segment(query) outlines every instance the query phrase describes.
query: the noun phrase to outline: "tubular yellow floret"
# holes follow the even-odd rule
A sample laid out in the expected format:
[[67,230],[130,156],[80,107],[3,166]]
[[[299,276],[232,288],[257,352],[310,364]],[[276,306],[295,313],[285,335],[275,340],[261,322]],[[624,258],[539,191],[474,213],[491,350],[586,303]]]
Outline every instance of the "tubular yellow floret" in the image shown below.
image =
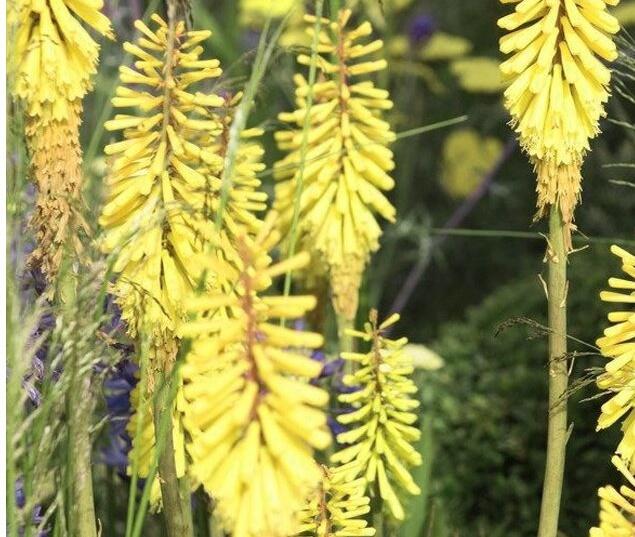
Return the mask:
[[373,537],[376,532],[374,528],[370,527],[364,518],[370,511],[370,498],[365,494],[366,482],[364,478],[356,477],[354,471],[337,468],[329,468],[322,466],[322,479],[317,489],[310,497],[300,516],[301,524],[297,535],[305,537],[336,537],[340,536],[357,537]]
[[604,106],[609,96],[610,71],[601,61],[615,61],[618,53],[611,36],[619,31],[618,21],[607,12],[607,5],[616,5],[620,0],[500,0],[515,5],[514,12],[499,19],[498,25],[508,32],[500,41],[500,51],[511,56],[501,64],[501,70],[508,83],[505,93],[505,104],[512,117],[512,123],[537,173],[538,217],[543,216],[551,205],[558,205],[569,228],[573,226],[574,210],[579,200],[581,191],[581,168],[585,154],[589,149],[589,141],[599,133],[598,120],[605,115]]
[[[195,317],[193,323],[184,325],[182,334],[191,338],[191,349],[182,370],[186,403],[184,424],[190,437],[187,448],[192,461],[190,469],[192,481],[200,483],[215,502],[214,513],[226,531],[237,537],[286,537],[297,532],[299,512],[309,494],[320,482],[321,472],[313,457],[313,448],[325,449],[331,441],[323,408],[328,402],[328,393],[308,382],[320,372],[321,365],[295,349],[320,347],[323,341],[319,334],[298,331],[280,326],[276,319],[283,317],[289,320],[300,318],[316,305],[312,296],[271,297],[262,295],[272,284],[271,276],[280,272],[267,253],[279,239],[270,217],[254,240],[245,235],[237,241],[240,260],[235,290],[232,295],[211,292],[192,301]],[[221,320],[210,308],[221,304],[229,309],[230,315]],[[308,262],[308,256],[300,255],[298,259]]]
[[603,429],[612,425],[618,420],[622,420],[623,437],[615,452],[626,462],[631,472],[635,471],[635,311],[635,256],[617,246],[612,246],[611,251],[620,258],[626,278],[609,278],[610,291],[603,291],[600,296],[603,301],[626,304],[625,308],[610,313],[608,319],[613,324],[604,330],[604,335],[596,342],[602,353],[609,360],[598,380],[598,386],[612,395],[602,406],[597,428]]
[[15,47],[8,64],[9,78],[13,82],[11,92],[14,98],[23,103],[26,118],[25,129],[31,160],[32,175],[37,187],[36,207],[31,222],[38,243],[29,260],[32,265],[40,267],[49,280],[53,280],[58,270],[65,247],[70,245],[78,254],[81,248],[79,232],[88,229],[80,214],[82,179],[81,171],[82,157],[79,136],[83,97],[92,89],[91,77],[95,73],[98,60],[99,46],[84,27],[82,21],[101,34],[113,39],[109,20],[99,11],[103,3],[80,0],[20,0],[9,3],[8,26],[14,31]]
[[394,314],[378,326],[377,321],[377,312],[372,310],[363,332],[349,331],[350,335],[372,343],[368,353],[342,353],[343,358],[356,364],[356,371],[344,377],[344,384],[359,388],[352,393],[339,395],[340,402],[352,405],[352,412],[338,416],[338,421],[345,425],[355,424],[353,428],[337,436],[337,441],[342,444],[351,444],[333,455],[331,461],[343,464],[344,470],[351,470],[354,475],[362,474],[369,484],[376,484],[376,489],[394,518],[403,521],[405,513],[395,487],[413,495],[421,494],[407,467],[421,465],[421,455],[411,444],[420,438],[420,430],[412,425],[417,421],[416,411],[420,402],[412,397],[418,390],[410,377],[413,371],[412,359],[404,352],[407,339],[390,340],[381,332],[398,321],[399,316]]
[[635,478],[618,456],[612,458],[613,463],[629,483],[620,487],[619,491],[613,486],[601,487],[597,492],[600,499],[600,507],[599,526],[590,529],[590,537],[623,537],[635,535]]
[[[382,192],[393,188],[394,182],[388,173],[394,168],[393,155],[387,146],[396,139],[388,123],[381,118],[384,111],[392,107],[388,92],[375,87],[374,82],[357,80],[359,76],[373,73],[386,67],[385,59],[373,60],[366,57],[381,50],[382,41],[366,41],[372,30],[368,21],[353,29],[347,28],[351,14],[350,10],[341,10],[336,23],[323,19],[319,41],[317,67],[319,73],[318,81],[313,88],[313,106],[307,112],[309,88],[306,79],[300,75],[295,76],[297,111],[280,114],[281,120],[291,125],[291,129],[277,132],[276,139],[280,148],[288,152],[287,156],[276,164],[274,170],[277,181],[275,206],[281,215],[281,228],[285,236],[289,232],[296,206],[295,201],[301,178],[303,184],[299,206],[299,236],[302,247],[314,256],[316,265],[327,267],[333,292],[334,305],[338,313],[352,320],[357,309],[357,296],[363,271],[371,253],[377,249],[381,230],[376,219],[377,214],[392,222],[395,218],[395,209]],[[303,130],[307,113],[309,117],[309,132],[305,145]],[[310,57],[300,53],[297,61],[305,66],[310,64]],[[315,17],[305,16],[310,32],[314,32]],[[304,170],[298,170],[304,153],[305,157]]]
[[[135,57],[134,68],[122,67],[120,71],[121,84],[113,100],[113,106],[132,110],[116,116],[104,126],[111,131],[123,130],[123,139],[107,146],[104,152],[113,158],[106,181],[108,192],[99,222],[105,230],[101,249],[116,255],[114,293],[132,338],[143,332],[151,341],[149,388],[151,392],[154,377],[171,370],[179,345],[179,326],[185,315],[184,303],[198,287],[231,292],[239,256],[232,246],[235,235],[254,235],[261,225],[252,212],[265,209],[266,196],[256,190],[260,183],[255,174],[262,170],[262,149],[254,139],[260,132],[254,129],[242,133],[243,142],[238,151],[227,204],[223,213],[220,234],[215,231],[214,220],[220,206],[221,181],[228,134],[240,95],[221,96],[196,90],[196,83],[219,77],[222,72],[218,60],[203,60],[201,42],[211,35],[206,31],[187,31],[182,20],[171,27],[157,15],[152,15],[152,29],[139,20],[134,25],[142,35],[135,44],[125,42],[124,49]],[[182,424],[182,394],[179,390],[174,409],[173,428],[178,478],[186,472]],[[140,468],[142,473],[154,456],[154,424],[150,408],[141,437],[132,439],[141,454]],[[136,421],[133,416],[130,429],[134,436]]]

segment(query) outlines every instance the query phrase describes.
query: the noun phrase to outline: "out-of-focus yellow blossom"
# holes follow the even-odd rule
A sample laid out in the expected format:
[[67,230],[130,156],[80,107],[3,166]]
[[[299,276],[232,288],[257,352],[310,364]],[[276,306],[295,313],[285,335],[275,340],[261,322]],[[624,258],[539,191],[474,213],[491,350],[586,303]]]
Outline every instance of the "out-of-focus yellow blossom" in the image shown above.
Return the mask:
[[305,537],[373,537],[376,532],[363,517],[370,512],[370,499],[365,494],[366,482],[364,478],[356,477],[350,470],[344,471],[340,468],[329,468],[322,466],[322,479],[317,489],[310,497],[305,508],[301,513],[301,525],[297,535]]
[[331,461],[342,464],[342,471],[350,470],[356,475],[361,473],[369,484],[377,483],[376,489],[388,507],[389,512],[398,520],[403,520],[405,513],[395,487],[413,495],[421,493],[407,467],[421,465],[421,455],[411,444],[420,438],[420,430],[412,425],[417,421],[416,411],[420,402],[412,397],[418,389],[410,377],[414,369],[412,359],[404,350],[408,339],[391,340],[381,333],[399,320],[399,314],[394,314],[378,326],[376,310],[370,312],[370,322],[365,323],[363,332],[349,330],[347,334],[372,344],[368,353],[342,353],[343,358],[356,364],[355,372],[344,377],[344,384],[359,389],[349,394],[340,394],[340,402],[352,405],[353,411],[339,416],[337,420],[344,425],[355,424],[354,428],[337,436],[337,441],[342,444],[352,444],[333,454]]
[[602,405],[602,411],[598,423],[598,429],[603,429],[622,419],[623,438],[615,451],[626,462],[631,472],[635,471],[635,389],[635,308],[635,256],[617,246],[612,246],[611,251],[621,259],[623,271],[628,278],[611,278],[608,282],[613,291],[603,291],[599,297],[606,302],[626,304],[630,306],[610,313],[608,318],[612,325],[604,330],[604,336],[600,338],[596,342],[601,351],[609,360],[605,367],[605,372],[598,378],[598,386],[612,394],[611,398]]
[[36,205],[31,224],[35,231],[37,245],[30,257],[30,263],[41,268],[50,281],[54,278],[58,270],[65,247],[69,245],[78,253],[81,249],[79,231],[88,229],[80,214],[82,179],[81,171],[82,155],[79,136],[83,96],[92,89],[91,76],[95,73],[98,60],[99,46],[83,26],[81,20],[103,35],[113,38],[109,20],[99,11],[103,5],[102,1],[70,0],[17,0],[8,4],[8,27],[13,33],[13,49],[8,62],[8,79],[12,81],[11,92],[14,98],[24,104],[26,137],[30,154],[32,175],[37,187]]
[[632,474],[618,457],[613,457],[612,462],[627,480],[629,484],[620,487],[619,491],[612,486],[601,487],[598,492],[600,499],[600,520],[599,527],[595,527],[590,530],[590,537],[630,537],[635,535],[635,479]]
[[447,137],[444,143],[441,180],[442,187],[449,195],[455,198],[464,198],[470,195],[479,186],[484,176],[492,167],[500,157],[503,150],[503,144],[497,139],[493,137],[483,137],[474,129],[466,128],[456,130]]
[[468,40],[460,36],[453,35],[443,32],[435,32],[420,50],[419,57],[425,61],[435,61],[450,60],[467,54],[473,49],[473,44]]
[[[321,364],[293,350],[298,347],[313,349],[322,345],[323,339],[319,334],[283,327],[276,319],[299,319],[316,305],[313,296],[268,296],[264,294],[272,285],[272,278],[304,266],[309,262],[309,254],[300,254],[273,265],[268,253],[278,241],[279,233],[273,229],[273,213],[254,240],[246,236],[237,242],[241,260],[234,294],[208,292],[191,300],[190,308],[200,315],[191,324],[182,326],[182,335],[193,338],[191,350],[182,369],[186,404],[184,422],[191,439],[186,446],[192,460],[190,471],[193,481],[200,483],[215,501],[214,514],[224,529],[234,537],[286,537],[298,531],[298,516],[308,495],[320,482],[321,472],[313,457],[313,448],[326,449],[331,440],[323,408],[328,402],[328,393],[308,382],[321,371]],[[232,313],[227,319],[207,313],[222,307],[228,308]]]
[[420,369],[428,371],[435,371],[444,367],[445,363],[444,359],[442,357],[429,347],[422,344],[409,343],[404,346],[404,352],[411,356],[413,361],[413,365],[415,369]]
[[[382,192],[393,188],[394,182],[388,173],[394,168],[393,155],[387,146],[396,138],[388,123],[381,119],[383,111],[393,107],[387,91],[375,87],[372,81],[358,79],[386,67],[386,60],[366,58],[382,50],[382,40],[364,41],[373,32],[370,23],[366,22],[352,29],[347,28],[351,14],[350,10],[341,10],[335,23],[324,18],[320,35],[317,65],[319,76],[314,88],[314,101],[309,113],[309,125],[304,171],[299,170],[303,148],[303,127],[307,111],[308,83],[302,75],[295,76],[297,111],[279,115],[282,121],[291,124],[292,129],[277,131],[276,136],[278,146],[289,154],[276,164],[274,170],[277,181],[275,206],[281,215],[281,228],[286,236],[293,220],[300,179],[302,175],[303,189],[300,195],[298,231],[302,247],[314,256],[318,265],[328,268],[336,312],[351,320],[357,309],[357,297],[363,271],[371,253],[378,248],[381,230],[374,215],[380,215],[391,222],[395,220],[395,209]],[[300,64],[309,66],[311,59],[309,55],[302,54],[297,57]],[[315,17],[305,16],[312,35]]]
[[509,32],[500,41],[500,50],[512,56],[501,64],[501,70],[509,85],[505,93],[505,103],[512,117],[512,123],[537,173],[538,217],[543,216],[551,205],[557,205],[569,230],[573,227],[574,209],[579,200],[581,191],[581,168],[585,154],[589,149],[589,141],[599,133],[598,120],[605,115],[604,106],[609,96],[610,69],[601,62],[616,60],[618,52],[611,36],[619,31],[619,23],[607,10],[607,5],[616,5],[620,0],[500,0],[504,2],[516,4],[514,12],[499,19],[498,25]]
[[467,91],[477,93],[498,93],[502,91],[505,86],[501,76],[498,62],[495,59],[486,57],[469,57],[453,61],[450,66],[450,69],[457,78],[461,87]]
[[635,0],[630,0],[623,3],[612,10],[611,9],[611,14],[616,17],[622,27],[635,25]]
[[259,28],[263,27],[266,21],[271,18],[281,18],[287,15],[291,9],[297,8],[302,9],[303,0],[241,0],[240,5],[240,23],[244,25]]
[[[435,31],[423,44],[413,44],[412,39],[406,35],[395,35],[386,44],[386,50],[392,73],[418,77],[424,80],[430,90],[435,93],[442,93],[445,89],[444,83],[438,75],[439,71],[436,66],[430,66],[431,62],[452,60],[461,57],[471,50],[472,46],[469,41],[461,37]],[[413,46],[415,47],[413,55]]]
[[[252,140],[260,130],[245,131],[237,157],[228,203],[223,213],[222,231],[217,235],[213,220],[220,204],[221,178],[233,111],[241,95],[225,97],[198,91],[193,86],[202,81],[217,78],[221,73],[218,60],[201,60],[202,48],[199,44],[210,36],[209,31],[186,31],[182,21],[170,27],[158,15],[153,15],[154,30],[138,20],[134,26],[142,33],[136,44],[124,43],[124,49],[135,57],[134,68],[120,67],[121,84],[113,100],[114,107],[132,109],[133,113],[119,114],[105,124],[108,131],[123,130],[123,140],[111,144],[104,150],[113,160],[106,182],[109,193],[99,221],[105,231],[102,247],[105,252],[117,254],[113,269],[117,277],[113,290],[132,337],[142,332],[150,337],[151,347],[148,376],[150,393],[156,375],[171,370],[178,348],[178,326],[186,312],[183,303],[198,286],[217,288],[229,293],[233,283],[232,276],[208,266],[211,257],[222,267],[240,262],[231,238],[238,234],[255,234],[261,223],[251,212],[264,209],[265,194],[254,190],[261,184],[256,175],[261,169],[262,148]],[[149,410],[139,439],[133,437],[133,445],[140,444],[140,471],[143,476],[154,456],[154,424]],[[184,439],[180,420],[182,395],[179,391],[173,419],[173,429],[177,475],[183,477],[185,470]],[[154,486],[154,499],[158,498],[158,487]],[[131,424],[133,436],[137,429]]]

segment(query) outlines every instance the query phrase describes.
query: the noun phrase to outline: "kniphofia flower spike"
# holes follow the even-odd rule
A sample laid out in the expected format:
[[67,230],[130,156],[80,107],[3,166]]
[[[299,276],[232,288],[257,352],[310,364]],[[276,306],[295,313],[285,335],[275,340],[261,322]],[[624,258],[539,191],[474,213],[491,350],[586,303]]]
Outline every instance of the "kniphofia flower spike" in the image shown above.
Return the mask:
[[372,310],[363,331],[348,330],[349,334],[371,344],[370,350],[366,353],[342,353],[343,358],[355,364],[355,371],[343,378],[345,385],[359,387],[355,392],[339,395],[340,402],[352,405],[354,411],[338,416],[338,421],[345,425],[356,424],[351,430],[337,435],[337,442],[350,445],[333,454],[331,461],[343,464],[344,470],[353,470],[366,478],[369,485],[377,483],[376,490],[387,505],[390,513],[398,520],[404,520],[405,513],[395,487],[414,495],[420,494],[420,489],[414,481],[407,467],[421,465],[421,455],[411,444],[420,438],[420,430],[412,425],[418,420],[415,412],[420,402],[412,397],[418,389],[410,377],[414,369],[412,359],[402,348],[408,343],[406,338],[391,340],[383,335],[382,331],[399,321],[399,314],[394,314],[378,326],[376,310]]
[[[307,94],[310,90],[307,80],[301,75],[295,75],[297,111],[280,114],[281,120],[290,124],[292,129],[278,131],[275,136],[280,148],[289,154],[274,167],[277,181],[275,207],[281,215],[281,230],[288,235],[293,220],[296,196],[300,194],[298,231],[302,248],[313,254],[315,266],[328,270],[336,312],[352,321],[357,309],[357,296],[363,272],[371,252],[378,249],[381,230],[376,219],[377,214],[392,222],[395,218],[395,209],[382,192],[393,188],[394,182],[388,173],[394,168],[393,155],[388,146],[396,138],[388,123],[382,119],[383,112],[393,107],[388,92],[375,87],[373,81],[361,79],[386,67],[385,59],[371,59],[383,48],[382,40],[366,41],[373,31],[369,22],[365,22],[349,30],[351,10],[342,10],[335,23],[324,18],[318,46],[318,81],[313,87],[313,106],[308,110]],[[310,117],[307,144],[303,147],[303,128],[307,112]],[[310,55],[302,54],[298,56],[298,63],[307,66],[311,61]],[[310,32],[314,32],[315,17],[305,16]],[[305,169],[298,169],[305,150]],[[298,192],[302,176],[302,192]]]
[[499,19],[498,25],[508,32],[500,41],[500,50],[512,56],[501,64],[501,70],[509,85],[505,93],[505,104],[511,115],[514,128],[537,173],[538,217],[543,216],[551,205],[558,205],[566,224],[571,228],[575,209],[581,194],[581,168],[585,154],[589,149],[589,141],[599,133],[598,120],[605,115],[604,106],[609,96],[610,70],[602,61],[614,61],[618,54],[611,36],[619,31],[618,21],[607,12],[607,6],[616,5],[620,0],[500,0],[505,4],[515,4],[514,12]]
[[[310,255],[303,253],[273,265],[269,252],[279,240],[279,233],[273,229],[275,215],[272,213],[254,240],[245,235],[237,244],[240,260],[234,293],[209,292],[191,300],[190,307],[197,314],[191,324],[182,326],[182,336],[192,337],[191,350],[183,367],[184,393],[186,401],[184,423],[191,438],[187,448],[192,460],[191,471],[192,479],[203,486],[216,503],[214,513],[224,528],[235,537],[286,537],[297,532],[298,515],[308,495],[320,482],[321,472],[313,457],[313,448],[325,449],[331,440],[323,407],[328,403],[328,392],[310,384],[310,380],[320,373],[322,364],[293,350],[297,347],[311,349],[322,346],[322,335],[281,326],[277,319],[298,320],[316,305],[313,296],[265,296],[274,277],[307,265]],[[220,308],[229,310],[228,316],[212,314]]]

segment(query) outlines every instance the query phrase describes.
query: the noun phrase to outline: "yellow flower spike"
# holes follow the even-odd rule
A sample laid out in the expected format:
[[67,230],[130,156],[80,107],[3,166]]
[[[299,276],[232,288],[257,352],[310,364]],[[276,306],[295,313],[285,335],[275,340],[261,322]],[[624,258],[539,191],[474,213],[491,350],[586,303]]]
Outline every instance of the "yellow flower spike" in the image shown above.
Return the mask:
[[[610,393],[611,397],[602,406],[597,428],[604,429],[621,419],[623,437],[615,452],[627,463],[631,472],[635,471],[635,389],[635,308],[628,308],[624,311],[616,311],[609,314],[609,321],[613,324],[604,330],[604,336],[598,339],[596,343],[605,357],[609,360],[597,382],[600,388]],[[623,271],[628,278],[609,278],[609,285],[615,291],[604,291],[599,295],[603,301],[635,305],[635,256],[617,246],[612,246],[610,251],[621,259]]]
[[84,27],[82,21],[99,33],[110,38],[114,38],[108,18],[99,11],[101,4],[83,0],[19,0],[8,3],[8,29],[14,32],[15,46],[8,63],[8,79],[12,81],[11,92],[14,99],[24,104],[26,139],[31,159],[31,175],[37,186],[37,197],[31,224],[38,242],[29,259],[29,263],[40,268],[50,282],[58,272],[64,250],[68,245],[77,253],[81,252],[80,232],[88,232],[88,227],[81,216],[82,158],[79,136],[83,97],[92,89],[91,76],[95,74],[98,61],[99,46]]
[[339,536],[360,537],[373,537],[376,532],[374,528],[368,526],[364,516],[370,512],[370,499],[365,495],[366,481],[362,478],[351,478],[350,470],[339,468],[329,468],[321,466],[322,478],[317,490],[312,493],[300,515],[301,524],[297,535],[305,537],[335,537]]
[[613,486],[601,487],[597,492],[600,499],[600,507],[599,526],[591,528],[589,537],[624,537],[635,535],[635,477],[619,457],[613,457],[612,462],[628,482],[628,485],[621,486],[618,492]]
[[581,196],[581,169],[585,154],[589,149],[589,141],[599,133],[598,120],[605,115],[604,106],[609,96],[610,70],[601,61],[615,61],[618,52],[611,36],[619,31],[618,21],[607,10],[607,5],[614,5],[620,0],[539,0],[530,2],[515,0],[500,0],[504,3],[516,4],[514,12],[499,19],[498,25],[509,32],[500,40],[500,51],[511,56],[500,65],[506,81],[505,104],[512,117],[512,124],[520,139],[521,144],[535,168],[537,176],[537,218],[546,214],[549,206],[558,205],[569,230],[573,229],[574,210]]
[[[284,273],[273,264],[268,252],[275,244],[279,236],[273,228],[273,212],[255,238],[237,238],[240,269],[235,288],[237,304],[223,323],[214,323],[208,308],[223,302],[223,292],[209,291],[201,298],[192,300],[195,328],[188,333],[192,336],[191,347],[182,370],[185,400],[184,423],[190,439],[187,450],[192,460],[190,471],[193,481],[201,484],[216,503],[214,513],[225,530],[235,537],[285,537],[295,534],[299,525],[298,514],[310,492],[318,486],[322,473],[313,458],[313,449],[326,449],[331,440],[323,408],[328,402],[328,393],[308,382],[322,369],[318,363],[299,354],[294,348],[318,348],[323,342],[321,335],[280,327],[275,318],[283,316],[288,320],[301,318],[315,306],[313,297],[299,296],[284,297],[264,295],[273,284],[268,274]],[[301,268],[309,262],[309,256],[298,255],[295,264]],[[211,321],[200,325],[201,318]]]
[[[376,219],[377,214],[393,223],[396,211],[382,191],[393,189],[394,182],[388,173],[394,168],[393,155],[387,146],[396,139],[388,123],[382,120],[383,111],[393,107],[387,91],[376,88],[372,81],[362,81],[357,77],[385,69],[385,60],[367,59],[382,49],[381,40],[370,41],[366,39],[373,30],[367,22],[356,28],[348,28],[351,10],[341,10],[337,22],[323,21],[318,50],[318,82],[314,85],[313,106],[307,111],[308,82],[300,75],[295,76],[297,111],[280,114],[280,120],[290,124],[291,130],[278,131],[275,136],[280,149],[289,153],[274,166],[274,175],[277,180],[275,208],[281,214],[280,227],[285,236],[289,234],[293,220],[301,175],[303,186],[300,196],[298,234],[301,248],[311,253],[317,265],[327,267],[333,293],[334,306],[339,314],[350,320],[356,315],[358,291],[364,269],[371,253],[378,249],[381,230]],[[309,116],[308,144],[303,144],[303,129],[307,112]],[[314,33],[314,16],[305,16],[309,33]],[[297,61],[302,65],[310,65],[310,56],[300,54]],[[297,169],[306,150],[304,171]]]
[[404,511],[396,489],[417,496],[420,492],[407,467],[421,465],[421,455],[411,444],[420,438],[420,430],[412,426],[418,417],[412,411],[418,408],[420,402],[411,397],[418,391],[410,376],[414,370],[412,360],[405,352],[406,339],[392,340],[383,335],[383,330],[394,325],[400,319],[396,313],[378,325],[377,312],[372,310],[364,332],[349,330],[349,335],[372,343],[368,353],[342,353],[343,358],[356,364],[354,373],[345,376],[343,380],[346,385],[359,388],[355,392],[339,395],[340,402],[351,405],[353,411],[341,415],[337,418],[340,423],[351,427],[348,431],[337,435],[337,442],[350,445],[333,454],[331,461],[341,464],[355,476],[363,475],[369,484],[377,483],[375,489],[386,503],[392,516],[398,520],[404,519]]
[[[131,113],[119,115],[105,124],[108,130],[122,130],[124,140],[106,146],[105,153],[115,157],[106,182],[110,189],[99,221],[105,230],[103,248],[107,253],[119,252],[116,268],[119,277],[114,289],[132,336],[147,322],[155,338],[168,339],[173,336],[184,313],[182,303],[207,271],[208,285],[215,285],[226,278],[195,263],[196,255],[203,254],[214,234],[212,221],[219,204],[220,181],[227,135],[231,124],[236,99],[191,90],[191,83],[220,76],[218,60],[200,60],[202,48],[195,45],[208,36],[208,32],[186,32],[182,23],[177,25],[171,46],[168,41],[168,26],[155,15],[153,30],[138,20],[135,26],[144,36],[136,44],[124,43],[124,49],[146,64],[159,64],[160,68],[138,69],[126,68],[121,71],[122,83],[113,102],[114,107],[141,109]],[[223,237],[216,239],[224,248],[232,245],[226,237],[245,232],[255,234],[261,223],[253,213],[265,209],[265,195],[254,190],[261,184],[255,175],[262,170],[262,148],[252,139],[260,133],[253,130],[244,133],[245,142],[239,151],[229,202],[224,213]],[[145,85],[143,93],[126,87],[126,83]],[[232,259],[237,254],[223,251],[223,259]]]

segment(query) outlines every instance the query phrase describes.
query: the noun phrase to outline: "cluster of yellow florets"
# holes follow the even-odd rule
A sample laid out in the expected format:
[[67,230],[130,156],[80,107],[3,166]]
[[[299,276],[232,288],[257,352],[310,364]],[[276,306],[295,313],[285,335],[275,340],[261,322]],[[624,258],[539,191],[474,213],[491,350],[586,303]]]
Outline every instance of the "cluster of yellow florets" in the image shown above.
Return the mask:
[[[231,115],[220,116],[218,110],[235,107],[235,99],[228,101],[213,93],[202,93],[191,88],[196,82],[217,78],[221,73],[218,60],[202,60],[200,42],[210,37],[208,31],[186,31],[183,22],[176,25],[173,36],[168,39],[169,27],[159,16],[154,16],[155,32],[138,20],[135,25],[143,34],[136,44],[126,43],[123,48],[136,57],[135,69],[121,67],[121,79],[124,84],[118,88],[113,103],[118,108],[137,107],[138,113],[118,115],[106,124],[108,130],[123,130],[124,139],[106,147],[106,154],[115,156],[106,183],[109,187],[108,198],[99,221],[106,231],[103,246],[106,252],[117,251],[115,292],[122,307],[123,318],[127,321],[133,335],[146,323],[158,339],[171,338],[184,312],[182,305],[184,298],[201,283],[202,271],[193,259],[206,251],[210,237],[214,236],[213,216],[219,207],[222,169],[224,164],[224,141]],[[257,144],[245,144],[239,159],[228,209],[224,214],[227,230],[234,233],[241,225],[254,232],[259,224],[251,211],[264,209],[265,194],[253,191],[260,184],[255,175],[260,169],[261,150]],[[226,243],[226,234],[217,241]]]
[[617,50],[611,36],[619,30],[618,20],[607,12],[607,5],[616,5],[620,0],[500,0],[504,3],[516,4],[514,12],[498,20],[499,26],[509,32],[500,41],[500,50],[512,56],[501,64],[501,70],[509,83],[505,93],[505,103],[512,117],[512,122],[523,146],[535,166],[538,178],[538,215],[542,216],[550,205],[558,205],[567,224],[572,225],[574,209],[579,200],[581,189],[581,167],[584,156],[589,147],[589,140],[599,134],[598,121],[604,114],[604,105],[609,95],[610,71],[601,60],[611,61],[617,59]]
[[[299,319],[316,305],[312,296],[269,296],[264,294],[272,284],[272,278],[292,268],[303,268],[309,261],[308,254],[301,254],[274,265],[267,252],[278,242],[279,234],[271,229],[274,220],[270,218],[254,241],[245,236],[237,244],[241,259],[234,293],[208,293],[192,300],[190,305],[198,316],[192,324],[183,327],[184,334],[193,338],[191,351],[183,369],[184,393],[186,402],[184,422],[190,437],[188,451],[191,457],[191,476],[216,500],[215,515],[226,530],[236,537],[287,536],[294,534],[298,524],[297,515],[309,494],[320,482],[320,470],[313,457],[312,448],[324,449],[330,444],[330,437],[323,408],[328,403],[328,393],[308,383],[321,371],[321,364],[291,349],[296,348],[314,349],[322,345],[322,335],[279,326],[276,319]],[[220,308],[228,308],[229,316],[213,314]]]
[[635,534],[635,352],[635,267],[635,256],[617,246],[612,246],[611,251],[620,258],[626,278],[609,278],[610,291],[603,291],[600,296],[603,301],[612,303],[627,304],[626,308],[609,313],[608,319],[613,324],[604,330],[604,335],[597,340],[597,344],[604,356],[609,360],[598,380],[598,386],[612,396],[603,404],[598,422],[598,430],[606,428],[621,420],[623,437],[616,449],[612,462],[631,486],[622,486],[618,492],[613,486],[599,488],[600,504],[600,526],[591,530],[591,537],[617,537]]
[[420,490],[414,481],[407,467],[421,464],[421,455],[411,444],[420,438],[420,430],[413,426],[418,417],[414,411],[419,407],[419,401],[411,397],[418,391],[410,376],[413,371],[412,358],[405,352],[406,339],[391,340],[381,333],[398,321],[399,316],[395,314],[378,325],[377,312],[373,310],[363,332],[352,330],[349,334],[372,344],[368,353],[343,353],[341,357],[355,364],[357,370],[343,378],[345,384],[358,389],[349,394],[341,394],[338,400],[352,406],[352,412],[339,415],[338,420],[343,425],[355,424],[354,428],[337,436],[337,441],[342,444],[352,444],[332,455],[332,461],[343,464],[344,469],[353,469],[355,474],[362,474],[369,484],[377,483],[378,493],[386,503],[391,514],[398,520],[404,520],[405,512],[394,486],[414,495],[420,494]]
[[612,325],[604,330],[604,336],[596,341],[603,355],[609,359],[604,372],[598,379],[598,386],[610,394],[611,398],[602,405],[602,412],[598,422],[598,429],[603,429],[622,419],[623,438],[616,450],[617,454],[624,459],[631,472],[635,471],[635,311],[635,256],[617,246],[612,246],[611,251],[620,258],[626,278],[611,278],[608,283],[613,290],[601,292],[601,299],[606,302],[627,304],[627,307],[610,313],[608,318]]
[[349,469],[335,468],[329,468],[322,466],[322,478],[317,489],[312,495],[300,515],[301,524],[297,535],[308,537],[336,537],[340,536],[357,537],[373,537],[376,533],[375,528],[371,527],[364,518],[370,511],[370,498],[365,494],[366,482],[364,478],[355,477],[355,472]]
[[[134,24],[142,34],[136,44],[124,43],[124,49],[135,57],[134,68],[121,67],[121,85],[113,100],[114,107],[132,109],[133,113],[119,114],[105,124],[108,131],[123,130],[123,139],[106,147],[105,152],[113,158],[106,182],[109,193],[99,221],[105,231],[101,247],[106,252],[115,254],[114,272],[118,275],[113,289],[132,337],[142,333],[150,337],[151,354],[149,390],[153,388],[154,378],[162,372],[170,371],[179,347],[178,329],[186,314],[185,303],[196,289],[221,289],[229,293],[233,284],[232,275],[215,270],[217,265],[237,264],[240,258],[233,246],[236,235],[255,234],[261,225],[254,213],[265,208],[266,194],[255,190],[261,185],[256,176],[261,169],[262,148],[253,139],[261,133],[258,129],[243,132],[227,204],[224,211],[220,233],[215,229],[214,218],[220,207],[221,176],[223,171],[228,134],[240,94],[225,97],[196,90],[194,86],[201,81],[217,78],[221,73],[218,60],[201,60],[202,48],[199,44],[210,36],[209,31],[186,31],[183,21],[170,25],[154,14],[154,30],[139,21]],[[155,431],[152,409],[146,409],[140,438],[136,438],[135,418],[129,428],[138,451],[140,475],[145,476],[154,455]],[[173,430],[177,476],[182,477],[186,471],[183,428],[180,422],[182,411],[182,394],[179,390],[173,413]]]
[[12,81],[11,94],[24,105],[26,135],[30,154],[32,175],[37,187],[36,207],[31,222],[38,243],[30,258],[30,264],[40,267],[51,282],[58,271],[65,248],[69,246],[78,253],[81,249],[80,231],[88,228],[81,216],[82,154],[79,139],[79,130],[83,98],[92,87],[91,77],[97,70],[99,47],[84,27],[82,21],[103,35],[113,38],[109,20],[100,12],[102,1],[68,0],[19,0],[8,4],[8,27],[13,33],[14,48],[8,64],[9,76]]
[[[314,266],[325,268],[329,274],[336,311],[351,320],[357,309],[357,296],[363,272],[371,253],[378,248],[381,231],[374,215],[378,214],[390,221],[395,220],[395,209],[382,192],[393,188],[394,182],[389,173],[394,167],[392,152],[386,147],[396,138],[388,123],[381,118],[384,111],[393,107],[387,91],[375,87],[373,82],[358,78],[386,68],[386,60],[366,58],[378,53],[384,45],[380,39],[364,43],[373,31],[368,21],[352,29],[347,28],[351,15],[350,10],[341,10],[336,23],[324,19],[319,39],[317,63],[319,74],[317,83],[311,89],[303,76],[295,75],[297,111],[280,114],[280,119],[290,124],[292,129],[277,131],[276,136],[278,146],[289,154],[275,165],[274,171],[277,181],[275,207],[281,215],[281,230],[288,235],[297,209],[298,213],[300,245],[314,256]],[[311,65],[311,56],[302,54],[297,58],[301,65]],[[314,32],[315,17],[305,16],[310,32]],[[308,94],[313,91],[313,105],[309,108]],[[308,113],[308,136],[304,128]]]

